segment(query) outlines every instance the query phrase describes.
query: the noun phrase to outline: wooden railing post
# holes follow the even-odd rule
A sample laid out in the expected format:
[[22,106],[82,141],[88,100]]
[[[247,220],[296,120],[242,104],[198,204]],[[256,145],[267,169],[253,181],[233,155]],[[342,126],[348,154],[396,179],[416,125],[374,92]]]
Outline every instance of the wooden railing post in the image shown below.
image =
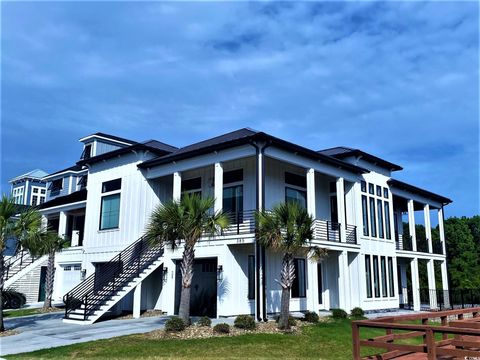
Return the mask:
[[359,326],[354,322],[352,322],[352,338],[353,348],[353,352],[352,356],[353,360],[360,360],[360,337]]
[[427,329],[425,330],[426,334],[427,356],[428,360],[435,360],[437,359],[436,354],[436,346],[435,341],[434,334],[432,329]]

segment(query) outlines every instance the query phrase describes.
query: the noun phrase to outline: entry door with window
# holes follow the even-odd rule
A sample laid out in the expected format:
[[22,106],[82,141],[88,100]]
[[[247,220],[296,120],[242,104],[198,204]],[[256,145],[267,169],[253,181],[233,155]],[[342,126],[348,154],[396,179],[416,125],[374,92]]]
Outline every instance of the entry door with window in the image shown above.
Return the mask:
[[228,214],[231,218],[231,222],[235,224],[242,223],[243,221],[243,185],[236,185],[223,188],[223,211]]

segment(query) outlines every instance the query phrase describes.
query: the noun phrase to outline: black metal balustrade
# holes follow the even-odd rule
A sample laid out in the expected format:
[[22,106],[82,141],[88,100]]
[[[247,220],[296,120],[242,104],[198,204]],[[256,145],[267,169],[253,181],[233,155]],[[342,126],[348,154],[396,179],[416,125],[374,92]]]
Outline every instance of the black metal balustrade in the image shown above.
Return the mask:
[[421,288],[420,290],[421,310],[438,310],[468,308],[480,306],[480,289],[448,289],[450,290],[435,289]]
[[122,251],[107,263],[96,269],[94,273],[65,295],[63,299],[65,305],[65,318],[79,320],[71,315],[82,315],[85,321],[90,315],[102,307],[113,296],[135,278],[163,254],[163,247],[159,245],[153,245],[146,237],[142,237]]
[[5,281],[12,277],[25,268],[34,262],[37,258],[30,255],[30,253],[26,250],[20,250],[16,255],[8,259],[5,263],[4,277],[4,281]]
[[229,213],[228,216],[230,220],[230,226],[222,231],[222,235],[229,236],[227,235],[232,235],[251,234],[255,232],[255,210],[248,210],[246,211],[233,213]]
[[315,240],[319,240],[337,242],[341,242],[340,226],[342,226],[338,223],[324,220],[315,219],[314,222],[314,232],[313,230]]
[[355,225],[351,225],[347,224],[346,227],[346,242],[352,244],[357,244],[357,228]]

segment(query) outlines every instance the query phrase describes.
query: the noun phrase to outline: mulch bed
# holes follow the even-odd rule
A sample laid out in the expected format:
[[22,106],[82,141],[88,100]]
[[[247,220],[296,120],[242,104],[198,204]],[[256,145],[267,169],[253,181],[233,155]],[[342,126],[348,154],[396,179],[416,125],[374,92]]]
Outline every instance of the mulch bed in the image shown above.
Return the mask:
[[0,338],[3,337],[14,335],[18,334],[20,332],[14,329],[10,329],[12,330],[5,330],[4,332],[0,332]]

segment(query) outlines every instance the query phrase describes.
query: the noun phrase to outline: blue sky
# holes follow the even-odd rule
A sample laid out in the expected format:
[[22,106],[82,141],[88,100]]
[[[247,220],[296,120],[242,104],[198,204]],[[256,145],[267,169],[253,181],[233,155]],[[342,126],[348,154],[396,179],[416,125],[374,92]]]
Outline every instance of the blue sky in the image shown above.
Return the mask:
[[321,149],[339,145],[357,147],[403,166],[405,170],[394,175],[398,178],[452,198],[455,202],[446,209],[446,216],[479,214],[479,11],[477,2],[247,3],[132,3],[2,2],[2,69],[1,182],[3,191],[8,190],[8,179],[34,168],[54,171],[73,164],[81,154],[80,137],[100,131],[141,141],[152,138],[180,146],[239,128],[248,126],[314,149]]

